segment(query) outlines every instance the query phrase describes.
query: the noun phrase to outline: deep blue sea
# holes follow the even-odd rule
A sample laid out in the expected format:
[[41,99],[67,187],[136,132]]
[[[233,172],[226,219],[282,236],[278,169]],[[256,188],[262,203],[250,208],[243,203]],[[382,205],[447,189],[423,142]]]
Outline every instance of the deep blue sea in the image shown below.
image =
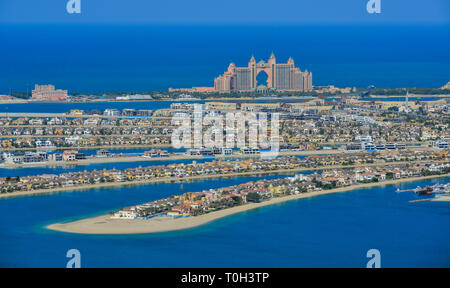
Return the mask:
[[253,53],[257,61],[267,59],[273,50],[278,62],[285,62],[292,56],[299,68],[313,71],[313,85],[334,85],[340,87],[366,87],[371,84],[380,87],[440,87],[450,80],[450,38],[445,36],[450,34],[450,25],[349,25],[247,26],[226,25],[221,26],[105,25],[72,25],[68,24],[52,25],[24,25],[2,24],[0,28],[0,94],[7,94],[10,90],[24,92],[35,84],[53,83],[59,88],[67,89],[71,92],[98,93],[110,91],[137,92],[156,90],[166,90],[171,87],[212,86],[214,78],[223,73],[232,61],[238,66],[246,66]]
[[[4,216],[0,222],[0,267],[66,267],[66,250],[74,248],[81,251],[81,267],[365,267],[368,260],[366,253],[372,247],[381,251],[381,267],[450,267],[450,203],[429,202],[407,203],[419,197],[412,193],[395,193],[396,187],[402,189],[448,182],[448,178],[443,179],[358,190],[294,201],[233,215],[199,227],[182,231],[153,234],[104,236],[70,234],[46,230],[43,226],[56,222],[73,220],[105,213],[111,210],[160,198],[179,193],[180,183],[169,183],[93,190],[0,200],[0,209]],[[236,177],[236,178],[184,183],[184,191],[194,191],[242,183],[263,177]]]

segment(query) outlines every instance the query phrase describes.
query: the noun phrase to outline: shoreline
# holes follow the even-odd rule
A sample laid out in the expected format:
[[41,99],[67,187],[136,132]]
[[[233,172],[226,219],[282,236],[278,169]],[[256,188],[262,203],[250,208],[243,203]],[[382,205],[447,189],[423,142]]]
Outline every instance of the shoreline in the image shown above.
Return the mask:
[[[448,94],[410,94],[409,97],[414,98],[446,98],[450,97],[450,95]],[[382,98],[386,99],[393,98],[406,97],[406,93],[405,95],[379,95],[373,94],[368,97],[369,98]]]
[[[187,155],[181,152],[175,152],[174,154],[166,157],[155,157],[133,156],[107,157],[94,157],[87,159],[72,161],[53,161],[17,164],[5,163],[0,164],[0,169],[26,168],[43,167],[51,167],[78,166],[76,165],[84,166],[94,164],[116,163],[133,162],[143,162],[166,161],[189,160],[219,160],[241,158],[260,158],[262,154],[244,154],[222,155],[217,155],[214,157],[208,157],[197,155]],[[344,150],[323,149],[321,150],[285,151],[278,152],[279,155],[291,155],[300,156],[323,155],[351,153],[354,151]],[[423,149],[421,146],[415,149]]]
[[109,214],[84,219],[66,223],[56,223],[45,226],[45,228],[50,230],[68,233],[83,234],[100,234],[104,235],[125,234],[146,234],[182,230],[197,227],[228,216],[263,207],[295,200],[336,193],[340,193],[358,189],[389,185],[393,185],[406,182],[412,182],[429,179],[450,177],[450,173],[441,175],[436,175],[398,179],[374,183],[360,184],[315,192],[311,192],[274,198],[270,200],[258,203],[252,203],[225,209],[198,216],[194,216],[176,219],[169,217],[156,217],[149,220],[133,219],[111,219]]
[[0,194],[0,199],[16,197],[22,197],[34,195],[58,193],[63,192],[73,192],[79,190],[89,190],[99,188],[105,188],[125,186],[152,184],[166,182],[184,182],[194,180],[202,180],[218,178],[238,177],[247,176],[296,173],[300,172],[339,169],[373,166],[396,165],[411,163],[422,162],[422,160],[417,161],[404,161],[380,163],[368,163],[352,165],[341,165],[312,167],[305,167],[290,169],[283,169],[264,171],[253,171],[233,173],[223,174],[199,175],[187,177],[170,177],[136,181],[118,182],[113,182],[94,184],[90,184],[77,186],[61,187],[50,189],[42,189],[30,191],[6,193]]
[[[450,199],[441,199],[433,198],[431,199],[430,200],[430,201],[435,202],[450,202]],[[447,198],[449,198],[448,196]]]

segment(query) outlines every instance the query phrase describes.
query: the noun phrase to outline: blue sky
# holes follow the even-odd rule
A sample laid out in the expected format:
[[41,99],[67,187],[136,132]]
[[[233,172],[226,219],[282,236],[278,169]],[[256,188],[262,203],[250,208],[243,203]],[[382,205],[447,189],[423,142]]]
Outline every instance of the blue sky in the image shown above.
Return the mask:
[[381,14],[368,14],[366,10],[366,4],[368,0],[228,0],[224,1],[208,0],[81,0],[82,8],[82,14],[68,14],[65,8],[67,0],[0,0],[0,23],[20,24],[25,23],[98,23],[131,24],[326,24],[424,24],[445,24],[450,22],[450,0],[381,0]]

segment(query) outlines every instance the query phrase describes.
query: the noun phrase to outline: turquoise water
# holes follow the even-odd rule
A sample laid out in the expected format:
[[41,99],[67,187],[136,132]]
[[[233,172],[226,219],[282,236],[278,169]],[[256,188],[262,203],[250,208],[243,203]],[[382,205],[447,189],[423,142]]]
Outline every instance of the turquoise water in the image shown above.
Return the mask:
[[[367,250],[375,248],[380,250],[382,267],[450,267],[450,203],[426,202],[412,204],[407,202],[418,197],[412,193],[395,193],[396,187],[402,189],[428,185],[439,182],[448,182],[448,179],[422,181],[394,186],[379,187],[294,201],[246,212],[215,221],[206,225],[187,230],[154,234],[104,236],[70,234],[46,230],[44,226],[51,223],[67,221],[100,214],[122,207],[160,198],[179,192],[179,183],[170,183],[114,188],[7,199],[0,200],[0,210],[4,215],[0,221],[0,267],[65,267],[67,260],[65,256],[68,249],[74,248],[80,250],[82,267],[365,267]],[[241,177],[184,183],[184,192],[238,184],[262,178],[271,178],[284,176],[260,177]]]

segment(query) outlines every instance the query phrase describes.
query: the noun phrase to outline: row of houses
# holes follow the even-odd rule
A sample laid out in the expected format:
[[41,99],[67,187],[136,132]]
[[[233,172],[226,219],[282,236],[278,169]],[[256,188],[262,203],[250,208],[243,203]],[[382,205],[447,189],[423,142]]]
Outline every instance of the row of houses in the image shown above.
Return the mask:
[[[158,127],[159,126],[169,125],[172,119],[146,118],[123,118],[119,117],[109,118],[101,117],[100,115],[86,118],[68,117],[36,117],[38,118],[20,117],[15,118],[9,117],[0,117],[0,125],[3,127],[19,127],[26,126],[35,127],[51,126],[74,127],[78,127],[86,124],[104,126],[135,126],[139,127],[152,126]],[[126,114],[135,114],[138,116],[143,116],[148,115],[150,110],[144,110],[124,109]],[[75,116],[79,116],[84,114],[72,114]],[[115,113],[113,109],[111,113]]]
[[80,127],[71,127],[73,126],[60,127],[0,127],[0,136],[63,136],[80,135],[78,136],[89,135],[97,136],[106,135],[170,135],[173,131],[174,126],[156,127],[150,127],[136,126],[132,127],[128,126],[99,126],[93,127],[89,122]]
[[170,136],[151,136],[135,135],[133,136],[98,136],[90,137],[72,136],[63,138],[37,139],[28,137],[26,138],[12,138],[0,140],[2,148],[48,148],[69,147],[74,146],[78,147],[101,146],[128,145],[166,145],[170,144]]
[[49,161],[59,162],[60,161],[74,161],[87,159],[85,153],[80,152],[76,150],[67,150],[61,153],[53,153],[49,154],[49,153],[45,151],[29,152],[24,152],[12,153],[6,152],[2,153],[2,159],[6,164],[41,163]]
[[380,182],[388,180],[405,178],[423,175],[426,171],[436,173],[448,173],[450,169],[450,163],[433,163],[427,166],[423,164],[413,165],[394,165],[379,167],[366,167],[325,171],[308,175],[298,174],[292,177],[276,179],[253,181],[237,185],[194,192],[190,192],[121,209],[113,214],[111,218],[118,219],[149,219],[162,216],[171,217],[183,217],[196,216],[245,204],[251,202],[262,202],[273,198],[304,193],[308,193],[340,187],[355,185],[362,183]]
[[[347,154],[318,156],[309,156],[303,159],[298,157],[291,156],[287,156],[271,159],[264,159],[258,158],[242,160],[219,161],[215,160],[202,163],[193,162],[188,164],[180,163],[132,168],[121,170],[114,169],[97,171],[82,171],[65,173],[43,177],[42,175],[34,176],[28,176],[21,178],[19,183],[14,183],[14,185],[6,184],[0,187],[4,192],[11,188],[15,191],[27,191],[39,189],[50,189],[56,187],[67,187],[91,184],[96,184],[108,182],[132,182],[147,181],[155,179],[185,178],[199,176],[230,175],[234,173],[285,170],[308,167],[322,167],[334,165],[344,165],[374,163],[382,163],[394,161],[411,161],[415,160],[432,161],[448,161],[448,154],[422,151],[417,153],[396,153],[370,154],[364,153],[360,155]],[[65,151],[62,156],[64,161],[71,161],[81,159],[84,155],[75,151]]]

